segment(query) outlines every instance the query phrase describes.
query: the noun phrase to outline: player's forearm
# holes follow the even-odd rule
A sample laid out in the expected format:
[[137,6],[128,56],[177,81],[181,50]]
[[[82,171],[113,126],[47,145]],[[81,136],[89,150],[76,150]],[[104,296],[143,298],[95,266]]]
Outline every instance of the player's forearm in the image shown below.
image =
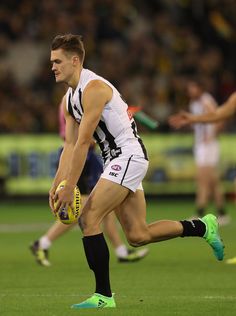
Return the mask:
[[210,112],[212,113],[208,113],[200,115],[191,115],[191,123],[202,123],[213,122],[217,122],[223,119],[221,117],[218,113],[214,112]]
[[229,118],[230,117],[235,113],[236,103],[235,105],[232,103],[224,103],[226,104],[219,108],[214,112],[212,112],[200,115],[194,116],[191,117],[191,121],[194,123],[201,122],[217,122],[222,121]]
[[68,174],[66,178],[66,185],[71,187],[75,187],[80,177],[84,167],[87,157],[88,151],[90,146],[90,142],[86,142],[84,143],[77,143],[74,148],[68,171]]
[[222,121],[234,115],[236,111],[236,93],[234,93],[228,98],[226,102],[215,110],[201,115],[188,115],[188,119],[189,123],[204,123],[211,122],[209,123]]

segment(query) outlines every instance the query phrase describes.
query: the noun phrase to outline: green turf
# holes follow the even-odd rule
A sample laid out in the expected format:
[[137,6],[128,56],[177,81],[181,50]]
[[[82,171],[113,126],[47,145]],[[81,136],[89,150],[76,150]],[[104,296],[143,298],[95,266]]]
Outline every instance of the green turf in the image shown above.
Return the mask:
[[[176,315],[183,316],[208,315],[221,316],[234,315],[236,308],[236,287],[235,276],[236,266],[228,266],[215,260],[209,247],[203,240],[196,238],[177,239],[157,244],[150,245],[150,254],[141,262],[130,264],[118,264],[111,250],[111,273],[112,289],[116,293],[117,309],[111,310],[70,310],[70,305],[81,301],[94,291],[93,279],[84,257],[79,230],[74,230],[57,241],[51,250],[50,255],[53,266],[49,268],[43,268],[35,264],[28,248],[31,241],[39,237],[44,230],[53,220],[46,203],[23,203],[13,201],[9,203],[0,203],[0,315],[16,316],[31,316],[98,315],[125,315],[129,316],[146,315]],[[182,219],[192,214],[195,205],[190,201],[164,201],[159,203],[153,202],[148,203],[148,221],[167,218],[174,219]],[[234,204],[227,204],[234,221],[228,226],[221,230],[226,246],[226,257],[236,255],[235,234],[235,227],[236,213]]]

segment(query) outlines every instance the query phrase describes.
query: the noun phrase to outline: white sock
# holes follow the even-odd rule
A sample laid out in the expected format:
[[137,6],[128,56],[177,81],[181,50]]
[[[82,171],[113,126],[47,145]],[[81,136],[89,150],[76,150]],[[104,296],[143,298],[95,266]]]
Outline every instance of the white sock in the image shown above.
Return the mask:
[[128,251],[126,246],[123,244],[119,246],[115,249],[115,252],[117,256],[117,257],[122,258],[126,257],[128,255]]
[[47,236],[42,236],[39,240],[39,244],[40,248],[45,249],[43,250],[49,249],[52,243]]

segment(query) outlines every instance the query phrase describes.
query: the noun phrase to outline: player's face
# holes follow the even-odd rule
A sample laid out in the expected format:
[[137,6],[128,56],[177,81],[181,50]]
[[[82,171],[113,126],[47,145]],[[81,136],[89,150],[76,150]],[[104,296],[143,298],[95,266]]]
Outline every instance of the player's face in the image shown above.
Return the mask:
[[75,65],[78,60],[78,57],[70,54],[66,54],[62,49],[57,49],[59,50],[52,50],[51,53],[51,60],[52,70],[54,73],[56,82],[61,82],[68,83],[71,79],[72,78],[76,68]]
[[188,95],[191,99],[195,99],[199,97],[200,97],[202,92],[200,87],[194,82],[189,82],[187,86],[187,91]]

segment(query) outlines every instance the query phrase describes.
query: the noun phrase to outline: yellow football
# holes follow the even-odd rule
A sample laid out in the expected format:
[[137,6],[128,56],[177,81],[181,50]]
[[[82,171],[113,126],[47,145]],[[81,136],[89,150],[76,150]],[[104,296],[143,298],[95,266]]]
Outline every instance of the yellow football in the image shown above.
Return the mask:
[[[74,189],[74,200],[73,202],[74,210],[70,207],[66,208],[62,208],[57,211],[56,216],[58,220],[64,224],[70,224],[75,223],[77,222],[80,215],[81,207],[81,195],[78,187],[76,186]],[[58,186],[56,190],[56,192],[57,192],[65,186],[66,180],[63,180]],[[55,201],[54,206],[56,209],[57,203]]]

